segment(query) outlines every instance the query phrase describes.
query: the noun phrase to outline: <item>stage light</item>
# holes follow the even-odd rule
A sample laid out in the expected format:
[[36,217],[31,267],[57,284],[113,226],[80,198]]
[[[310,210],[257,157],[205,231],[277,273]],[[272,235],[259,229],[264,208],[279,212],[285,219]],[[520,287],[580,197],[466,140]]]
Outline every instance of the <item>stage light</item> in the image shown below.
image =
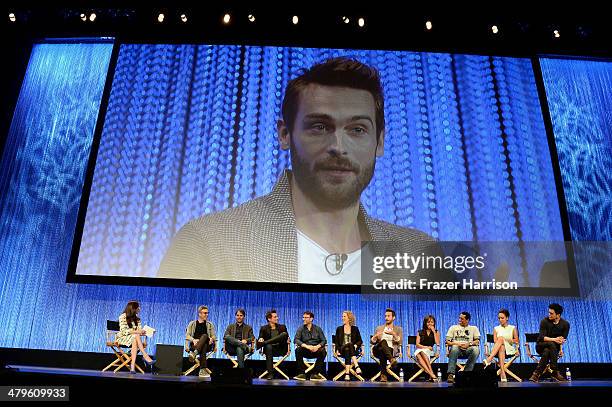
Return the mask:
[[428,20],[427,22],[426,20],[425,26],[427,30],[432,30],[432,22]]
[[188,19],[187,15],[183,13],[183,14],[180,15],[180,20],[184,23],[185,23],[189,20]]
[[560,38],[561,34],[560,36],[560,31],[557,29],[556,28],[553,32],[553,37],[556,38]]
[[249,22],[253,23],[254,21],[255,23],[255,16],[253,14],[249,14],[248,17]]
[[97,16],[95,13],[91,13],[89,17],[89,19],[92,23],[93,22],[96,20]]
[[349,24],[350,22],[350,18],[346,16],[343,16],[342,18],[342,22],[346,24]]
[[163,13],[159,13],[157,17],[157,21],[160,23],[163,23],[165,19],[165,15]]
[[494,34],[498,34],[499,30],[498,26],[497,25],[493,25],[491,28],[492,33]]
[[225,24],[229,24],[231,20],[231,15],[227,13],[223,16],[223,23]]
[[359,18],[358,21],[358,26],[362,28],[365,26],[365,19],[363,18]]
[[12,22],[16,22],[16,15],[13,13],[9,13],[8,18],[9,16],[9,21]]
[[299,23],[299,19],[298,16],[293,16],[292,18],[292,22],[295,26],[296,25]]

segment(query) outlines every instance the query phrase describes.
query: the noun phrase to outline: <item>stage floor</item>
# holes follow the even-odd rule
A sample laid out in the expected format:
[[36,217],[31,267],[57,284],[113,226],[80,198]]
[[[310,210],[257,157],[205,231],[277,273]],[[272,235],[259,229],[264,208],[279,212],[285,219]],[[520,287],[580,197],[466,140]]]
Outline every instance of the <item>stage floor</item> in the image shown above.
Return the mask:
[[69,400],[78,404],[108,401],[113,403],[124,400],[128,397],[139,402],[145,400],[157,403],[168,399],[192,404],[197,400],[234,400],[234,396],[250,404],[275,400],[285,402],[303,402],[307,400],[328,405],[337,401],[344,404],[356,401],[362,405],[370,401],[379,404],[383,402],[432,402],[437,405],[459,402],[463,404],[495,400],[495,404],[513,404],[525,402],[549,405],[552,400],[567,402],[575,400],[580,401],[608,398],[612,396],[612,380],[576,380],[564,383],[548,382],[534,383],[528,382],[518,382],[499,383],[499,387],[477,388],[460,388],[446,383],[408,382],[360,382],[328,381],[320,382],[289,380],[270,380],[254,379],[252,385],[238,384],[223,384],[195,376],[180,376],[102,372],[98,370],[44,367],[12,364],[0,371],[0,385],[14,387],[35,386],[68,386]]
[[[205,385],[212,382],[210,378],[201,378],[197,376],[183,376],[143,374],[131,374],[126,371],[116,373],[110,372],[103,372],[96,370],[27,366],[23,365],[7,365],[6,367],[16,372],[43,375],[56,375],[121,380],[155,382],[184,383]],[[400,382],[392,381],[385,383],[367,381],[363,382],[359,381],[333,381],[329,380],[320,382],[277,379],[273,380],[253,379],[253,386],[296,387],[311,387],[322,388],[326,387],[341,388],[353,387],[378,388],[437,389],[456,389],[453,385],[445,382],[435,383],[419,381],[410,382]],[[612,380],[576,380],[569,382],[561,382],[543,381],[535,383],[529,381],[517,382],[512,381],[498,384],[498,388],[529,388],[533,389],[572,388],[612,388]]]

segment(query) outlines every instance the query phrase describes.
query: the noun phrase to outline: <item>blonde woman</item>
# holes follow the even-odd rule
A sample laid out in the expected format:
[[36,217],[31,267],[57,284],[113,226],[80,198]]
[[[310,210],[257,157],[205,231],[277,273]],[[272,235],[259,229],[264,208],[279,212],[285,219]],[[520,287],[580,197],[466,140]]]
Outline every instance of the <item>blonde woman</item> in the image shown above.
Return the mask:
[[354,314],[350,311],[344,311],[342,314],[342,325],[337,327],[335,335],[335,344],[336,354],[345,358],[346,370],[344,379],[347,381],[350,380],[350,376],[349,372],[351,366],[355,366],[355,371],[358,375],[362,373],[357,360],[363,342],[358,328],[355,324],[356,320]]

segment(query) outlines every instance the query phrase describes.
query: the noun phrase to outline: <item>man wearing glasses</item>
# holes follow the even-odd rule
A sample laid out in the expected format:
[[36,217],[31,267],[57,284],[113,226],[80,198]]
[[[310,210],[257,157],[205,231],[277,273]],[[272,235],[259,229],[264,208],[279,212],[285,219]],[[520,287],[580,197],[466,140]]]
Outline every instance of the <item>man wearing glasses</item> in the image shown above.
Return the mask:
[[214,324],[208,320],[209,311],[208,307],[203,305],[198,307],[198,319],[191,321],[188,325],[186,331],[186,340],[189,344],[189,360],[193,363],[199,356],[200,362],[200,377],[210,377],[206,369],[206,354],[210,349],[214,348],[214,343],[216,340],[216,333]]
[[458,325],[454,325],[449,328],[446,337],[446,345],[451,347],[448,357],[448,383],[454,383],[454,379],[457,361],[458,358],[468,358],[464,371],[472,371],[479,355],[480,350],[479,346],[480,334],[478,327],[469,325],[471,316],[469,312],[464,311],[459,314]]

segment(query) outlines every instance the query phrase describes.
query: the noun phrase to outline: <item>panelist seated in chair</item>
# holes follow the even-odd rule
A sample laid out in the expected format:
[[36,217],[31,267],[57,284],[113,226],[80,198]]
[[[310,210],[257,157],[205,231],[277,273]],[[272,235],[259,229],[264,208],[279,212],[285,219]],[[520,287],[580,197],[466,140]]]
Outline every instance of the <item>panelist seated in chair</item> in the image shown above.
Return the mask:
[[226,329],[224,334],[225,350],[229,355],[235,355],[239,369],[244,367],[245,356],[254,352],[251,346],[255,341],[252,327],[244,322],[245,316],[245,309],[238,309],[235,314],[235,323],[229,324]]
[[346,367],[345,380],[350,380],[350,369],[353,365],[357,374],[361,374],[362,372],[358,364],[358,357],[360,354],[363,343],[359,328],[355,325],[356,321],[354,314],[350,311],[344,311],[342,314],[342,325],[338,326],[334,337],[335,341],[336,355],[344,357]]
[[557,364],[559,357],[563,356],[562,345],[566,342],[570,327],[569,322],[562,318],[563,307],[560,304],[554,303],[549,305],[549,315],[541,321],[540,326],[538,340],[536,344],[536,351],[541,356],[538,365],[529,380],[533,382],[538,382],[540,377],[550,364],[551,376],[554,380],[562,382],[566,380],[559,372]]
[[459,314],[458,324],[450,327],[447,332],[446,337],[446,345],[450,347],[448,358],[448,377],[447,382],[454,383],[455,372],[458,358],[468,358],[464,371],[472,371],[480,353],[480,333],[478,327],[469,325],[471,317],[470,312],[464,311]]
[[506,357],[512,357],[518,354],[518,345],[519,343],[518,332],[515,326],[509,324],[510,312],[506,309],[501,309],[498,313],[498,318],[500,325],[496,326],[493,331],[494,339],[494,345],[489,355],[484,359],[483,363],[487,368],[492,362],[494,357],[497,356],[499,360],[500,370],[500,377],[502,382],[507,382],[507,379],[505,365]]
[[129,301],[126,306],[123,313],[119,316],[119,323],[120,329],[115,339],[118,344],[122,346],[127,346],[131,347],[130,358],[131,356],[130,373],[135,373],[136,358],[139,350],[142,354],[144,360],[147,365],[151,365],[155,362],[148,354],[145,350],[141,337],[147,333],[142,328],[141,321],[138,315],[140,312],[140,307],[138,301]]
[[267,324],[260,327],[258,338],[256,345],[258,349],[263,348],[263,352],[265,356],[267,372],[266,379],[274,379],[273,357],[284,356],[288,353],[289,337],[286,326],[278,323],[279,318],[276,310],[271,310],[266,313]]
[[394,368],[397,364],[397,358],[400,354],[400,350],[402,342],[403,331],[401,327],[393,324],[396,318],[395,310],[389,309],[385,309],[385,324],[377,327],[375,333],[370,340],[373,347],[373,355],[380,360],[380,366],[381,370],[380,377],[381,382],[387,382],[387,361],[391,362],[389,367]]
[[198,318],[190,322],[186,329],[186,341],[188,342],[189,360],[193,363],[198,357],[200,361],[200,370],[199,375],[202,377],[210,377],[207,368],[206,354],[212,349],[214,349],[214,344],[216,340],[216,332],[214,324],[208,320],[209,310],[207,306],[202,305],[198,307]]
[[297,329],[294,339],[297,368],[297,374],[294,378],[297,380],[306,380],[309,378],[306,374],[306,366],[303,359],[305,358],[316,359],[315,365],[309,372],[310,379],[314,381],[321,381],[326,380],[322,373],[324,366],[325,358],[327,353],[326,348],[327,341],[323,331],[319,326],[313,324],[314,314],[310,311],[303,312],[303,325]]
[[434,373],[431,364],[431,358],[435,356],[434,351],[434,346],[440,347],[440,334],[438,330],[436,330],[436,320],[433,315],[429,315],[424,318],[422,329],[417,332],[416,341],[414,356],[420,366],[430,377],[430,381],[436,381],[437,377]]

